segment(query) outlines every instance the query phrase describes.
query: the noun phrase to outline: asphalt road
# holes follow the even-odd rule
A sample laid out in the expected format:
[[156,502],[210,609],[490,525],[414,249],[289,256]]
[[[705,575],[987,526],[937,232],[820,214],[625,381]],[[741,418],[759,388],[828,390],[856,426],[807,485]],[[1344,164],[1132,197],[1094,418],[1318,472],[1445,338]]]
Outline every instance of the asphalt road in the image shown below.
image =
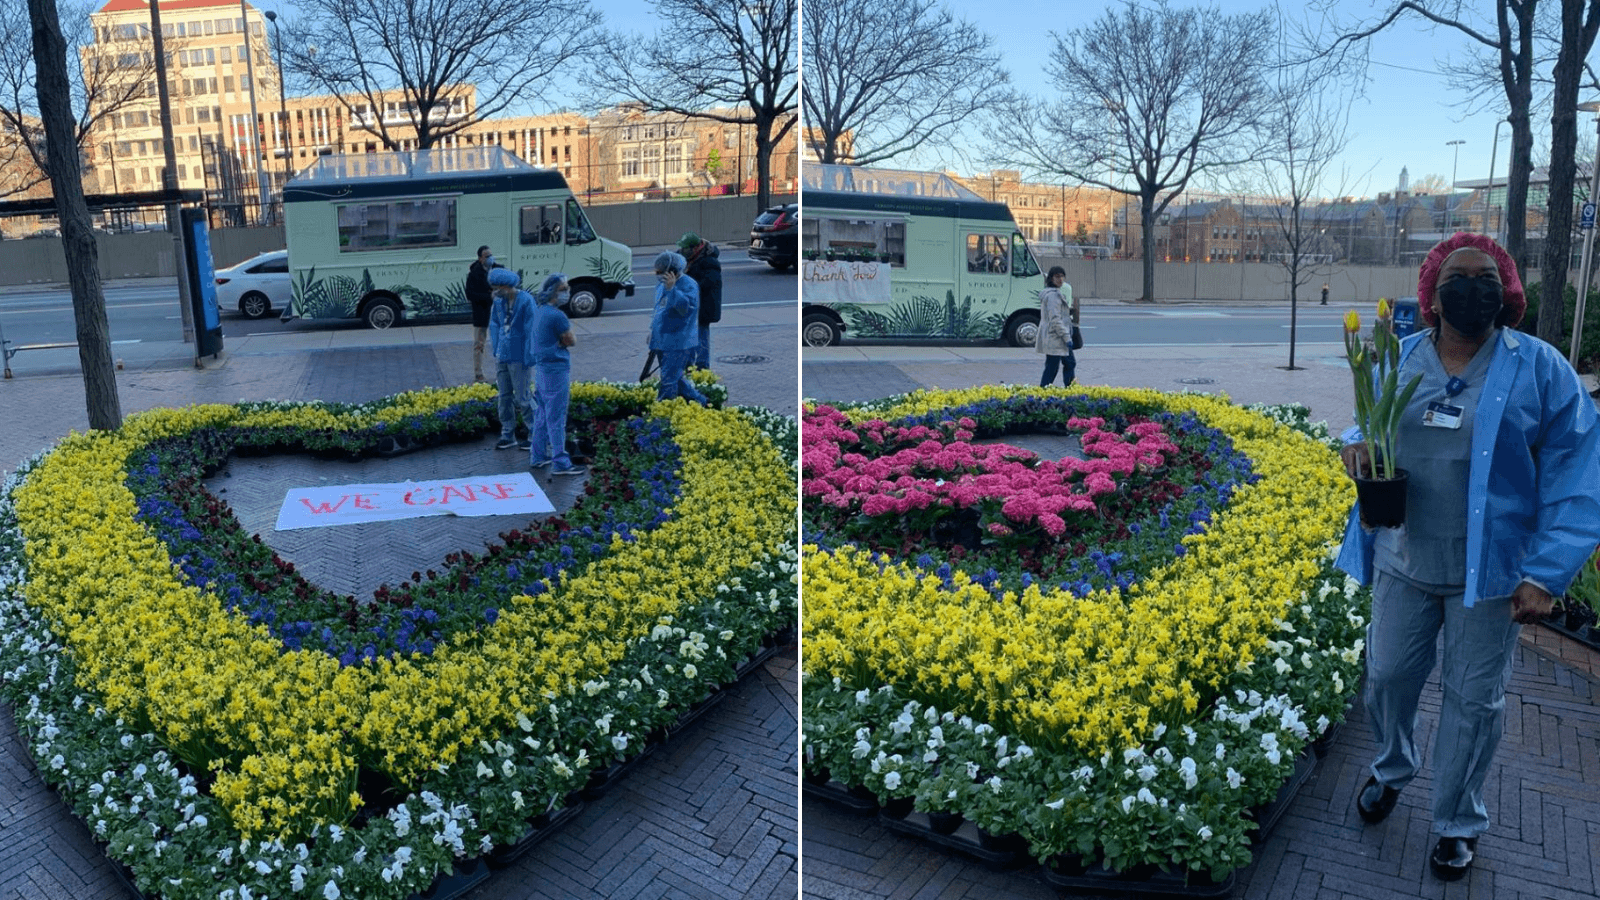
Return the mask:
[[[151,280],[109,286],[105,291],[108,320],[113,343],[181,340],[181,322],[175,281]],[[24,289],[0,293],[0,329],[12,344],[70,343],[76,340],[71,295],[63,286],[44,289]],[[761,262],[749,259],[744,250],[723,250],[724,306],[732,309],[740,306],[790,304],[796,302],[797,282],[793,269],[780,273]],[[284,323],[274,315],[258,320],[246,320],[235,310],[223,310],[222,324],[225,339],[256,334],[365,328],[358,321],[300,320]],[[634,257],[633,274],[637,289],[632,299],[621,295],[605,304],[602,317],[647,316],[654,302],[653,254]]]

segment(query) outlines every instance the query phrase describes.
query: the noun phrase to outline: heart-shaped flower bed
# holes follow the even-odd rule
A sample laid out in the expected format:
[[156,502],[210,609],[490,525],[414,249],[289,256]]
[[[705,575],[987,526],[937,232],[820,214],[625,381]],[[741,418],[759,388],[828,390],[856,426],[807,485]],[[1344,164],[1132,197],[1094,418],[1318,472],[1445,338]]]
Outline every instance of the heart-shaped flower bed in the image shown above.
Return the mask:
[[[1108,388],[1073,392],[995,387],[911,395],[852,409],[807,408],[803,417],[805,734],[809,767],[888,796],[915,796],[922,808],[960,811],[995,833],[1021,832],[1041,858],[1058,853],[1085,853],[1119,868],[1142,862],[1174,863],[1224,873],[1248,860],[1244,810],[1271,797],[1292,766],[1294,751],[1341,714],[1356,676],[1364,597],[1329,564],[1352,497],[1323,429],[1295,428],[1216,398]],[[1054,462],[982,441],[1035,430],[1078,435],[1085,459]]]
[[487,553],[457,553],[401,586],[359,599],[319,590],[243,530],[200,480],[231,453],[312,452],[336,456],[480,436],[492,423],[493,390],[484,385],[403,395],[363,406],[267,403],[160,410],[132,417],[119,432],[75,435],[13,476],[0,503],[0,678],[46,776],[149,893],[171,898],[287,895],[308,886],[327,895],[402,896],[427,886],[451,861],[514,839],[586,781],[591,767],[625,759],[722,683],[794,614],[794,422],[756,410],[709,410],[679,402],[655,404],[648,387],[575,383],[571,418],[595,439],[597,457],[583,498],[567,513],[510,533]]

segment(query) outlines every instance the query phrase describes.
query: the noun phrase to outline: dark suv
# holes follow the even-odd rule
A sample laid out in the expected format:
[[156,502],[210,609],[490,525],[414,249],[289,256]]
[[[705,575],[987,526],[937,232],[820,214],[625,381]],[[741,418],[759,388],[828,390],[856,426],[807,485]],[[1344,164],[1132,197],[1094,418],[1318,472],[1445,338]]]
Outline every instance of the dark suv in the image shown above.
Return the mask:
[[799,203],[792,203],[787,205],[773,207],[764,211],[753,223],[748,254],[751,258],[764,261],[774,268],[779,270],[795,266],[797,261],[797,248]]

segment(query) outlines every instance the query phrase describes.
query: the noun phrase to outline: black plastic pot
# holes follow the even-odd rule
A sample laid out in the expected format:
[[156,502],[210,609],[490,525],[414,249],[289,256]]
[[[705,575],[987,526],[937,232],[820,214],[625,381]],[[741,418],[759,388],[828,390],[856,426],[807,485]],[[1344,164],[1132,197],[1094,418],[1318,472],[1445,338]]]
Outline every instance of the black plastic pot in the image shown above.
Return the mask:
[[1361,510],[1361,518],[1368,525],[1374,527],[1397,527],[1405,523],[1406,515],[1406,497],[1408,482],[1408,472],[1403,469],[1396,469],[1396,476],[1392,479],[1369,479],[1359,476],[1354,477]]

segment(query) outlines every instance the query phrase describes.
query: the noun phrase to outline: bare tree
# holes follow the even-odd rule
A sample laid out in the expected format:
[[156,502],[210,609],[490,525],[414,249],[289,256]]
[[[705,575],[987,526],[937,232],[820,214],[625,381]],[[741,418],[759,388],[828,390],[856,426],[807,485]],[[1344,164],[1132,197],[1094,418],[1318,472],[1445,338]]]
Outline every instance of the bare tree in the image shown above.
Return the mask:
[[[97,52],[89,16],[95,4],[70,1],[65,8],[65,24],[59,27],[68,46],[67,71],[73,126],[69,136],[81,155],[99,124],[131,107],[141,106],[153,90],[155,75],[154,56],[149,52]],[[0,168],[7,177],[0,179],[0,196],[22,192],[50,180],[50,166],[43,138],[29,7],[0,3],[0,128],[18,138],[0,149]]]
[[1009,77],[990,36],[932,0],[806,0],[803,11],[806,38],[804,99],[807,140],[822,163],[869,165],[908,152],[1000,100],[1009,93]]
[[650,111],[675,113],[687,117],[754,126],[756,150],[758,207],[769,206],[771,162],[774,149],[795,126],[798,97],[798,0],[654,0],[656,16],[664,25],[655,36],[643,39],[615,33],[607,36],[599,65],[588,72],[587,82],[595,99],[626,100]]
[[71,86],[68,74],[67,45],[55,0],[27,0],[37,81],[38,103],[47,145],[46,149],[72,297],[90,428],[113,431],[122,423],[103,292],[99,274],[97,245],[82,185],[80,162],[75,141],[76,124],[71,107]]
[[1331,242],[1324,232],[1338,207],[1313,202],[1313,198],[1326,188],[1330,164],[1347,146],[1349,105],[1343,96],[1328,90],[1327,79],[1305,70],[1281,69],[1272,96],[1267,130],[1271,137],[1259,159],[1259,174],[1262,193],[1279,201],[1263,210],[1275,262],[1282,268],[1290,296],[1290,335],[1288,369],[1294,370],[1297,338],[1298,290],[1316,279],[1328,277]]
[[373,134],[391,151],[412,136],[421,150],[532,97],[541,83],[557,75],[586,48],[583,38],[596,21],[585,0],[301,0],[280,49],[287,69],[318,91],[333,95],[346,111],[352,127]]
[[1428,174],[1413,181],[1411,185],[1411,193],[1418,195],[1442,195],[1450,193],[1454,188],[1445,176],[1438,174]]
[[1248,160],[1259,140],[1271,93],[1257,61],[1268,58],[1274,39],[1270,12],[1221,16],[1210,10],[1173,8],[1164,0],[1150,6],[1128,5],[1119,10],[1108,10],[1083,30],[1053,37],[1056,45],[1046,69],[1059,96],[1053,103],[1021,98],[991,117],[1002,163],[1091,184],[1139,198],[1143,263],[1142,301],[1154,296],[1155,230],[1158,217],[1197,174],[1227,169]]
[[[1335,17],[1336,38],[1322,52],[1342,64],[1364,64],[1368,39],[1408,14],[1457,31],[1475,42],[1487,55],[1476,66],[1480,73],[1494,73],[1512,132],[1506,203],[1506,249],[1521,269],[1527,266],[1526,230],[1528,186],[1532,168],[1531,108],[1534,94],[1534,66],[1538,32],[1536,17],[1540,0],[1495,0],[1491,19],[1477,13],[1483,4],[1462,0],[1428,3],[1405,0],[1390,7],[1376,22],[1341,22]],[[1334,0],[1325,0],[1330,16],[1336,16]],[[1476,93],[1469,89],[1463,91],[1461,99],[1468,102]]]

